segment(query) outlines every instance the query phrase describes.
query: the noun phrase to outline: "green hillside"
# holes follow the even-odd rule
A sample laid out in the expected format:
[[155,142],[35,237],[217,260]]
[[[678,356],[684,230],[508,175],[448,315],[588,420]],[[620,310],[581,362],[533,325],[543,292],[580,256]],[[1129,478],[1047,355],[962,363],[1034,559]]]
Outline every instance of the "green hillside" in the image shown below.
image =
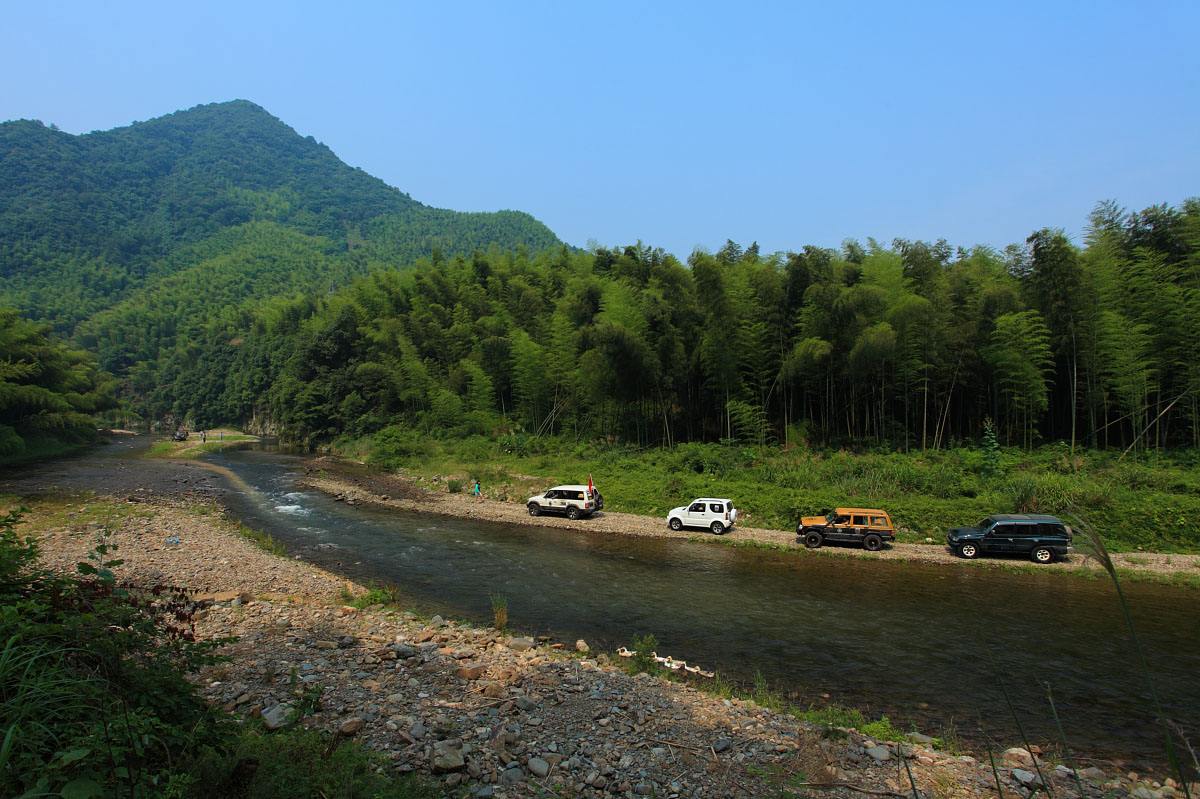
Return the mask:
[[[82,323],[81,334],[104,352],[104,341],[150,325],[185,326],[215,299],[225,304],[256,299],[269,292],[324,290],[368,269],[401,266],[423,255],[465,253],[494,246],[540,251],[560,243],[544,225],[522,212],[464,213],[426,207],[404,193],[339,160],[328,147],[298,133],[251,102],[235,101],[198,107],[121,128],[75,136],[27,119],[0,124],[0,305],[12,305],[29,317],[50,322],[61,332],[72,333]],[[150,357],[162,336],[155,335],[103,360],[109,368]],[[146,319],[146,310],[171,307],[173,311],[157,320]]]

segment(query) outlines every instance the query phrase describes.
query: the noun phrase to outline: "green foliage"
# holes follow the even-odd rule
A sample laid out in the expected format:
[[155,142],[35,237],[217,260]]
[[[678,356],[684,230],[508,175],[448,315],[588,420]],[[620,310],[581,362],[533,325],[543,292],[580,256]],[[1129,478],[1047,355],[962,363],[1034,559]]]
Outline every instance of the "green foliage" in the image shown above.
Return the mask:
[[[579,444],[569,437],[506,436],[499,438],[425,439],[426,455],[401,462],[406,474],[423,479],[435,490],[443,490],[448,475],[460,480],[479,474],[492,496],[519,500],[557,483],[585,482],[589,473],[605,496],[606,510],[659,515],[697,496],[728,496],[736,502],[744,526],[794,530],[797,518],[837,506],[883,507],[893,515],[901,542],[923,542],[928,536],[941,543],[948,528],[973,524],[989,514],[1036,507],[1039,512],[1063,515],[1085,507],[1116,549],[1168,552],[1200,552],[1200,538],[1190,520],[1200,516],[1200,473],[1197,453],[1190,450],[1124,456],[1112,451],[1078,450],[1072,461],[1065,447],[1047,446],[1028,451],[1010,446],[998,449],[998,476],[984,478],[984,454],[976,447],[910,453],[806,449],[749,448],[735,444],[681,444],[672,448],[642,448],[608,443]],[[350,453],[370,451],[371,437],[354,440]]]
[[114,406],[112,382],[99,373],[88,354],[67,347],[50,336],[48,326],[22,319],[13,310],[0,308],[0,464],[17,462],[95,440],[94,414]]
[[398,777],[388,776],[386,759],[353,741],[333,738],[320,732],[294,728],[269,734],[250,728],[242,731],[225,751],[208,753],[180,783],[187,787],[181,794],[189,799],[224,799],[233,795],[250,799],[290,799],[294,797],[326,797],[330,799],[433,799],[443,795],[439,788],[414,776]]
[[634,654],[630,661],[630,666],[635,673],[647,672],[653,674],[662,671],[661,667],[654,658],[658,643],[656,638],[652,633],[634,637],[632,650]]
[[995,426],[991,418],[984,418],[981,451],[983,458],[981,472],[985,477],[993,477],[999,474],[1001,470],[1000,448],[996,434]]
[[16,533],[17,513],[0,519],[0,640],[6,641],[0,655],[0,763],[0,793],[7,796],[44,792],[94,796],[159,795],[174,778],[174,770],[204,747],[219,745],[223,725],[183,675],[208,662],[212,645],[192,642],[189,602],[185,594],[160,585],[146,592],[117,586],[111,569],[120,562],[110,556],[113,548],[101,540],[87,562],[79,564],[80,578],[68,579],[37,568],[35,542]]

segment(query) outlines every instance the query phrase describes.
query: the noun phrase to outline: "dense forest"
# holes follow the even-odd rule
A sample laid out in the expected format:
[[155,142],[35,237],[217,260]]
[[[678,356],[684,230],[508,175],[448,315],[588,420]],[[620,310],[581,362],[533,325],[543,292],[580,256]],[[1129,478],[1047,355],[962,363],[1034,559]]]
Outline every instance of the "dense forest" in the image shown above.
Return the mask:
[[201,332],[133,370],[136,389],[151,417],[186,418],[201,426],[228,420],[248,421],[309,445],[399,425],[450,435],[522,432],[650,444],[730,439],[759,444],[878,444],[906,449],[943,447],[978,438],[990,419],[1006,442],[1028,446],[1050,438],[1099,447],[1195,445],[1200,434],[1200,201],[1128,214],[1109,202],[1094,209],[1083,249],[1059,231],[1041,230],[1003,253],[912,241],[848,243],[839,251],[814,247],[772,256],[730,242],[715,254],[695,252],[686,263],[647,245],[575,253],[563,248],[534,255],[495,250],[466,257],[426,260],[410,270],[376,271],[331,294],[276,300],[237,318],[215,313]]
[[50,337],[48,326],[23,319],[10,309],[0,309],[0,462],[13,462],[62,451],[71,446],[93,441],[96,435],[94,415],[113,406],[113,380],[98,371],[88,353],[71,349]]
[[649,445],[726,440],[785,445],[878,445],[908,450],[941,448],[978,438],[990,423],[1005,442],[1026,446],[1053,439],[1094,447],[1200,446],[1200,200],[1129,213],[1111,202],[1095,207],[1082,244],[1048,228],[1001,252],[905,239],[767,254],[729,242],[716,253],[697,251],[685,262],[647,245],[575,251],[526,213],[466,214],[429,208],[342,161],[249,102],[239,101],[196,108],[112,131],[72,136],[32,121],[0,124],[0,304],[52,325],[120,379],[124,403],[150,421],[191,424],[240,423],[310,445],[399,426],[445,435],[525,433]]

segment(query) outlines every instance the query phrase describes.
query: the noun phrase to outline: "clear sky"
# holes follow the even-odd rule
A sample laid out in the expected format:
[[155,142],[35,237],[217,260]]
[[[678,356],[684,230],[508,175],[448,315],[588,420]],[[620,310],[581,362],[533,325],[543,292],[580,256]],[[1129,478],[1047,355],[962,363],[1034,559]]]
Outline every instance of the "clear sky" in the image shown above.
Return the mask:
[[816,244],[834,247],[847,237],[949,239],[953,244],[1007,245],[1046,225],[1077,235],[1095,201],[1112,197],[1132,209],[1200,194],[1200,2],[778,3],[639,2],[471,3],[111,3],[6,2],[0,25],[0,119],[37,118],[71,132],[105,129],[207,102],[246,98],[331,147],[342,158],[431,205],[462,210],[520,209],[533,213],[571,244],[647,242],[686,256],[696,245],[716,249],[727,237],[771,251]]

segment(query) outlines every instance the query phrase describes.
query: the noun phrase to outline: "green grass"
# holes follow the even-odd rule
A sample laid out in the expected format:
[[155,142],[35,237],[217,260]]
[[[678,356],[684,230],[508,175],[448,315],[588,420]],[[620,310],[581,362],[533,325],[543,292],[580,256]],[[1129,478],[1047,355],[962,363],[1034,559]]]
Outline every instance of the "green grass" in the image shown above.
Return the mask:
[[[445,794],[428,778],[390,773],[385,759],[354,741],[333,738],[327,734],[298,728],[267,734],[254,727],[242,731],[229,751],[202,761],[183,779],[179,795],[195,799],[224,799],[229,796],[241,796],[250,799],[290,799],[294,797],[325,797],[329,799],[435,799]],[[241,764],[255,762],[257,767],[248,771]]]
[[1078,451],[1073,459],[1062,445],[1048,446],[1032,452],[1005,448],[997,475],[985,476],[982,451],[964,448],[919,453],[782,450],[711,444],[685,444],[670,448],[645,449],[531,437],[438,439],[416,435],[378,445],[370,438],[339,441],[334,450],[388,469],[398,469],[434,490],[446,490],[447,481],[479,476],[486,496],[517,501],[554,483],[585,482],[590,473],[603,493],[609,510],[659,516],[697,496],[729,496],[740,506],[742,525],[791,530],[800,516],[837,506],[881,507],[893,514],[901,541],[919,543],[928,537],[939,543],[948,528],[974,523],[990,513],[1024,510],[1064,515],[1083,508],[1114,551],[1200,552],[1200,480],[1200,452],[1148,453],[1119,459],[1119,452]]
[[281,557],[287,557],[287,551],[284,546],[267,533],[262,531],[251,528],[243,524],[237,524],[237,530],[238,534],[245,538],[259,548],[271,554]]
[[208,441],[202,443],[198,436],[193,435],[183,442],[177,442],[167,439],[154,442],[145,453],[146,457],[157,458],[167,458],[196,459],[208,454],[232,447],[239,446],[243,443],[257,440],[256,436],[232,433],[226,433],[223,438],[219,439],[210,436]]

